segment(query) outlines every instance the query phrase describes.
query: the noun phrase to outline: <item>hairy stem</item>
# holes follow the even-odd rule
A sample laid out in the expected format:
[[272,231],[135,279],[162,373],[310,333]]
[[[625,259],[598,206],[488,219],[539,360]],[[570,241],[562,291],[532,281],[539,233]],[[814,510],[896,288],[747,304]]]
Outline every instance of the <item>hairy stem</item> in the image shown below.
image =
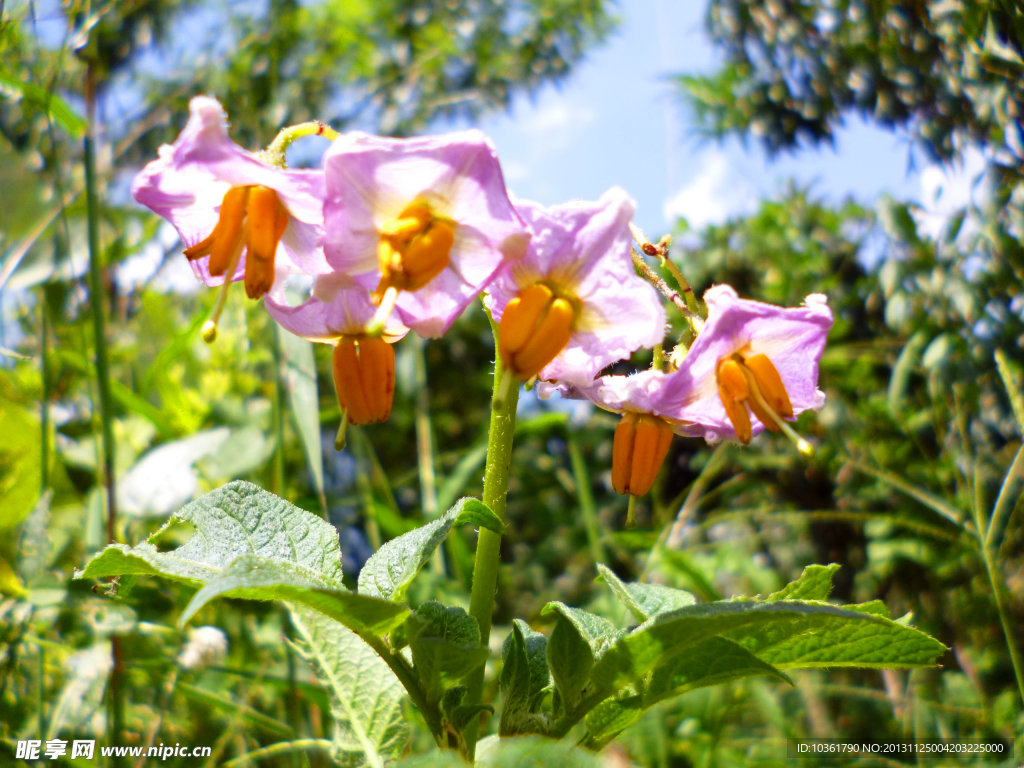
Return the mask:
[[447,743],[445,733],[441,723],[441,715],[437,705],[428,703],[418,679],[413,671],[399,653],[392,653],[383,639],[377,636],[360,634],[361,638],[387,663],[408,693],[413,704],[420,712],[431,731],[438,746],[444,748]]
[[[491,319],[491,326],[495,341],[495,362],[487,456],[485,468],[483,501],[504,523],[506,516],[506,506],[519,386],[513,386],[503,399],[498,397],[505,371],[498,349],[498,326]],[[500,559],[501,535],[482,528],[478,537],[470,600],[470,613],[479,623],[482,647],[487,647],[490,635]],[[466,705],[482,703],[485,666],[480,666],[467,680],[468,690],[465,700]],[[465,729],[468,757],[473,760],[478,734],[479,720],[473,719]]]

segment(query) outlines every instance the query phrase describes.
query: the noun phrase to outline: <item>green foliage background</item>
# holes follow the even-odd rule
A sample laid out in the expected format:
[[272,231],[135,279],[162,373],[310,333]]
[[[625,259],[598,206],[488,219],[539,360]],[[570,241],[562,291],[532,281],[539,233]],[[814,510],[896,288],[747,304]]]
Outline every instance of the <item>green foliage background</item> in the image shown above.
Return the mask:
[[[748,2],[712,0],[709,29],[728,59],[714,77],[679,79],[706,131],[760,137],[776,150],[824,140],[850,110],[911,132],[931,156],[954,159],[970,145],[987,148],[993,169],[989,202],[953,218],[937,240],[921,234],[911,205],[895,200],[826,203],[804,188],[784,188],[749,216],[691,233],[681,221],[671,255],[697,291],[728,281],[744,296],[793,306],[813,291],[827,294],[836,319],[820,374],[828,405],[798,423],[819,450],[805,463],[788,442],[766,435],[748,449],[677,438],[653,493],[639,504],[640,529],[624,531],[625,501],[609,488],[613,418],[596,410],[581,420],[539,405],[519,415],[496,611],[498,646],[518,618],[549,635],[556,616],[541,611],[551,601],[628,619],[594,578],[601,561],[621,577],[688,589],[702,599],[773,593],[813,563],[839,563],[833,596],[846,604],[878,600],[950,648],[937,669],[896,672],[842,670],[793,672],[794,685],[760,677],[703,689],[656,706],[608,748],[605,758],[659,766],[740,765],[757,756],[781,764],[778,738],[1021,737],[1024,715],[1004,632],[1024,639],[1024,543],[1020,452],[1024,421],[1024,264],[1019,113],[1024,25],[1014,3]],[[20,292],[22,340],[0,370],[0,755],[8,759],[17,739],[101,730],[106,677],[97,673],[115,635],[126,660],[126,730],[133,741],[212,745],[215,765],[277,741],[329,738],[336,715],[298,646],[280,642],[317,629],[270,603],[219,601],[202,606],[192,625],[218,625],[228,634],[230,655],[205,671],[187,671],[176,662],[189,634],[175,626],[195,590],[143,577],[115,602],[70,575],[106,544],[88,283],[79,114],[89,68],[103,104],[129,103],[131,118],[108,126],[101,160],[102,228],[119,480],[124,487],[149,450],[199,438],[214,446],[184,464],[199,493],[238,478],[254,481],[339,526],[349,587],[369,552],[481,489],[493,346],[486,316],[475,304],[442,341],[399,343],[396,409],[387,424],[352,430],[343,455],[330,446],[338,416],[327,350],[315,347],[316,389],[277,390],[275,373],[292,365],[262,308],[232,294],[217,343],[206,347],[198,335],[215,297],[117,284],[113,270],[147,246],[179,260],[180,248],[153,217],[126,202],[124,178],[182,127],[190,95],[213,92],[226,104],[236,141],[255,148],[268,142],[280,126],[312,118],[404,136],[456,114],[473,117],[563,76],[613,28],[615,8],[596,0],[271,3],[262,9],[187,2],[67,3],[63,39],[42,41],[26,3],[7,4],[0,30],[0,244],[6,293]],[[474,535],[456,528],[429,569],[409,588],[410,603],[467,604]],[[132,545],[144,541],[171,512],[123,502],[117,536]],[[310,413],[323,427],[323,493],[309,449]],[[409,702],[399,703],[417,753],[432,742]],[[973,533],[995,510],[1002,520],[986,560]],[[177,525],[163,533],[161,548],[185,541],[192,531]],[[326,755],[313,749],[303,760],[325,766]],[[263,764],[296,765],[290,752]],[[1004,590],[1001,617],[992,584]],[[487,683],[497,693],[498,663]]]

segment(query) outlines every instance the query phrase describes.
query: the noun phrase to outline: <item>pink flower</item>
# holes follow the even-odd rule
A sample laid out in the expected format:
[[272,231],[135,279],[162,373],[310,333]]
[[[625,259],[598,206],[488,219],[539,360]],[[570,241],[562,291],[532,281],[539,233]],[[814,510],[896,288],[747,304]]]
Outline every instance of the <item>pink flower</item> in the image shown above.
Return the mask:
[[287,272],[318,273],[327,269],[319,242],[323,234],[324,173],[319,170],[289,170],[277,168],[233,143],[227,136],[226,114],[214,98],[200,96],[190,102],[190,120],[174,144],[161,146],[158,159],[148,164],[132,181],[133,198],[168,220],[177,229],[197,277],[208,285],[221,285],[229,272],[232,280],[245,279],[247,294],[257,299],[274,286],[280,287]]
[[[293,307],[268,295],[264,300],[267,311],[284,328],[294,334],[314,342],[333,343],[345,336],[358,336],[364,334],[366,328],[376,313],[376,308],[371,300],[370,292],[347,275],[337,272],[329,272],[315,277],[311,297],[303,303]],[[395,342],[405,336],[408,330],[394,314],[385,321],[381,336],[388,342]]]
[[326,189],[324,250],[331,268],[350,275],[374,293],[375,302],[393,302],[403,323],[427,338],[441,336],[471,301],[489,284],[505,262],[521,257],[529,241],[529,234],[508,199],[498,161],[491,143],[480,131],[472,131],[407,139],[388,139],[357,132],[347,133],[334,142],[325,156]]
[[501,353],[506,365],[522,380],[537,375],[541,379],[588,386],[601,369],[614,362],[629,357],[636,349],[660,344],[664,334],[665,314],[655,289],[635,273],[630,256],[631,235],[628,227],[636,205],[621,188],[612,188],[596,202],[575,201],[546,208],[530,201],[515,201],[516,209],[531,228],[532,238],[525,257],[509,264],[488,288],[487,306],[501,327]]
[[655,413],[684,426],[683,433],[701,437],[712,443],[725,439],[739,439],[745,443],[766,427],[780,432],[780,425],[767,409],[774,411],[779,421],[788,421],[804,410],[822,408],[825,395],[817,388],[818,366],[833,319],[823,294],[810,294],[800,308],[784,308],[740,298],[730,286],[721,285],[709,289],[703,297],[708,307],[708,321],[689,350],[678,371],[671,374],[652,401]]

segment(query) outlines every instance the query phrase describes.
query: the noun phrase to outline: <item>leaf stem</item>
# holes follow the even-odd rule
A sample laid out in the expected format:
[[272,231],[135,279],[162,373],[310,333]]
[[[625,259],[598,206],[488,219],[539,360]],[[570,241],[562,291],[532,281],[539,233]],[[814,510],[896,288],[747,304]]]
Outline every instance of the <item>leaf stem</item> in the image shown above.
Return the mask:
[[[495,362],[487,456],[485,467],[483,501],[504,523],[506,519],[506,506],[519,388],[518,383],[510,388],[502,400],[498,398],[506,374],[498,347],[499,328],[488,314],[495,342]],[[472,583],[469,612],[477,621],[480,628],[481,644],[487,648],[491,629],[500,558],[501,535],[482,528],[478,536]],[[467,682],[468,691],[464,702],[471,705],[482,703],[485,666],[481,666],[470,675]],[[473,759],[478,736],[479,720],[474,717],[465,729],[468,758]]]

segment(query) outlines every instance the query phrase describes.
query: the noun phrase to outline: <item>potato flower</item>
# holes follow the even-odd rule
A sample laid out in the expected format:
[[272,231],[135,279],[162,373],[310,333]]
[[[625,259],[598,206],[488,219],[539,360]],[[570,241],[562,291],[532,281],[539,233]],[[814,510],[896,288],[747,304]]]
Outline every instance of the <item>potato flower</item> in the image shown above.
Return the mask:
[[487,306],[500,326],[499,345],[503,363],[521,381],[534,377],[579,385],[589,385],[600,370],[611,363],[629,357],[634,350],[659,344],[664,336],[665,314],[654,288],[636,274],[631,260],[629,224],[636,206],[623,189],[613,187],[596,202],[575,201],[550,207],[527,201],[514,201],[515,207],[531,229],[532,239],[524,257],[509,264],[488,288]]
[[440,337],[474,298],[488,285],[505,263],[523,256],[529,241],[529,233],[508,199],[498,161],[490,141],[477,130],[406,139],[383,138],[358,132],[346,133],[334,142],[325,155],[326,190],[324,251],[331,268],[351,276],[373,292],[373,300],[379,305],[378,324],[395,308],[403,323],[425,337]]
[[[323,272],[325,264],[319,242],[323,234],[324,173],[320,170],[294,170],[278,168],[236,145],[228,137],[225,111],[215,99],[202,96],[191,99],[189,121],[173,145],[161,146],[158,159],[151,162],[134,178],[131,191],[134,199],[168,220],[177,230],[186,247],[184,252],[198,278],[210,286],[243,279],[248,298],[258,299],[283,282],[282,276],[290,272]],[[203,335],[209,340],[215,337],[217,320],[226,294],[222,292],[222,299]]]

